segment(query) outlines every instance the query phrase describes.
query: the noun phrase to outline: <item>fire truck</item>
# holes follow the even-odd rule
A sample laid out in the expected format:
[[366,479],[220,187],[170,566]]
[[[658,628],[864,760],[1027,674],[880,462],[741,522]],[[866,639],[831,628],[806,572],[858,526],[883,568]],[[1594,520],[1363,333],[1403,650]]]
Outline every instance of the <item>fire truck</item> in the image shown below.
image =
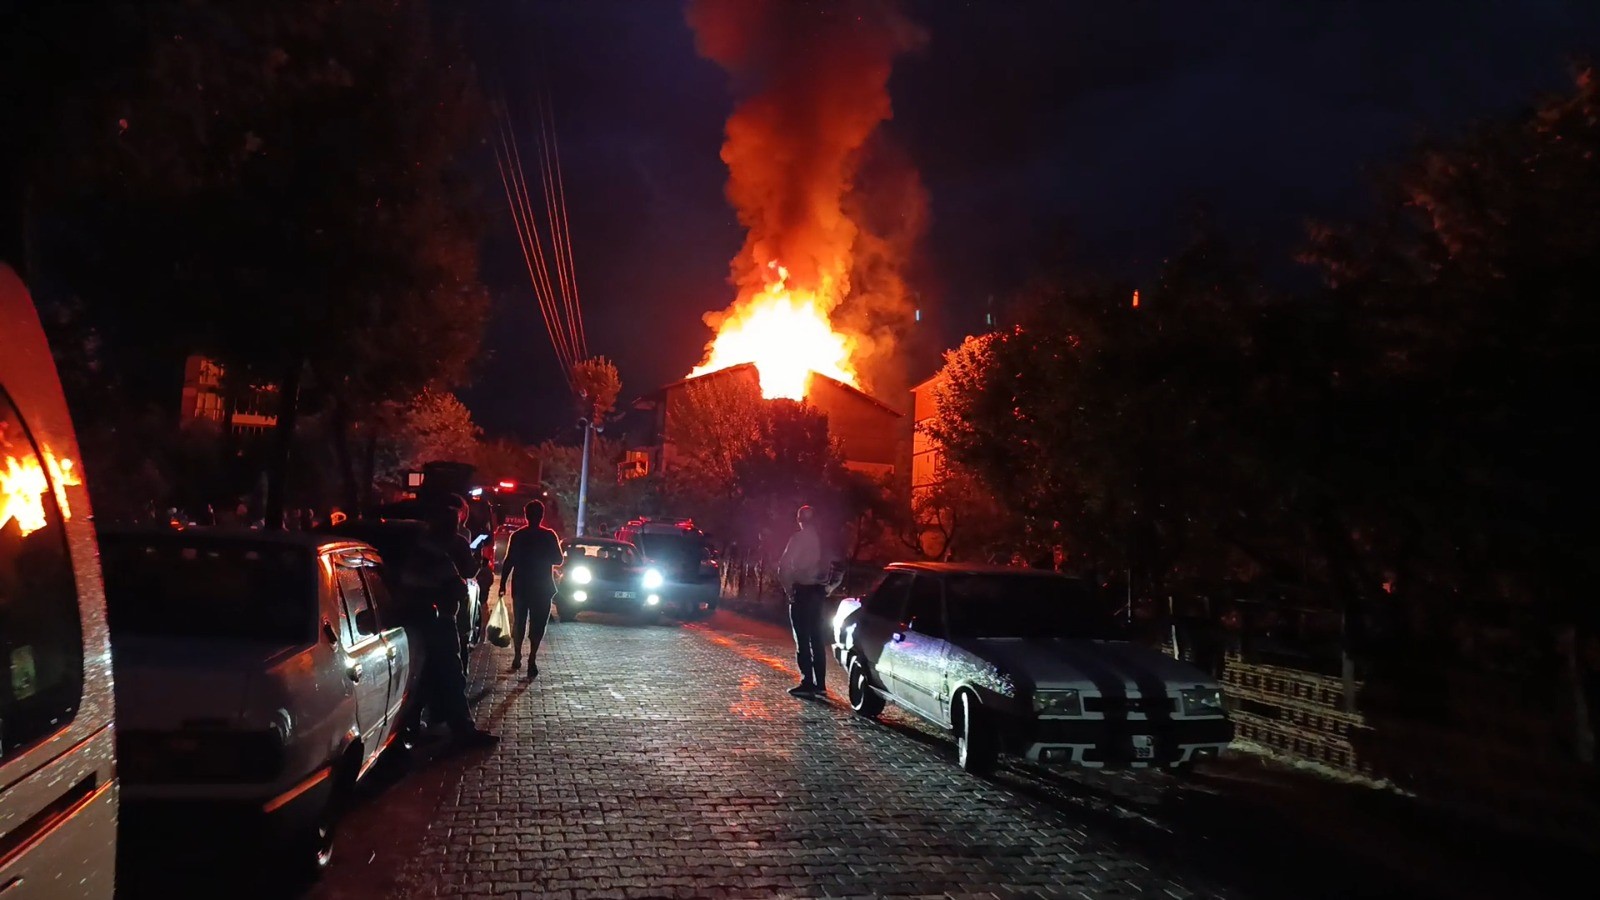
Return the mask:
[[474,495],[493,510],[494,522],[489,552],[496,563],[504,559],[511,533],[527,525],[524,508],[529,501],[537,499],[545,505],[544,525],[561,534],[565,534],[565,523],[559,507],[548,488],[541,483],[523,483],[510,480],[502,480],[495,483],[473,488]]

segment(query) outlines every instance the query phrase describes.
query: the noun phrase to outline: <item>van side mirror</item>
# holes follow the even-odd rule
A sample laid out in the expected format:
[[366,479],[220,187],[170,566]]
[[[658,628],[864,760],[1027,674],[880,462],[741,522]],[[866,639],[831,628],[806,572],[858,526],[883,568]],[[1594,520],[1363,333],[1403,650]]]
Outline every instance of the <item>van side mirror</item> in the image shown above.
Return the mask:
[[338,644],[338,634],[330,620],[325,617],[321,624],[321,632],[328,642],[334,644]]

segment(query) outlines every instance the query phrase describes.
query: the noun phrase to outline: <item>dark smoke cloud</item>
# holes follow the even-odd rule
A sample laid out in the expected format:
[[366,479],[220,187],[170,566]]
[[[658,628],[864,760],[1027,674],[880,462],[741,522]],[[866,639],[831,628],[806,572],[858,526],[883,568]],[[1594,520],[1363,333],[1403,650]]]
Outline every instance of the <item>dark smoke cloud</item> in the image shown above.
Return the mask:
[[[908,312],[899,269],[925,221],[926,198],[915,172],[900,154],[864,153],[878,126],[892,116],[887,84],[895,57],[921,46],[926,36],[891,2],[799,2],[795,0],[691,0],[687,13],[700,53],[729,71],[738,101],[728,123],[722,157],[730,169],[727,196],[749,233],[731,268],[741,303],[763,287],[773,260],[790,269],[790,287],[823,293],[839,308],[835,326],[858,333],[869,356],[893,350],[896,316],[903,322]],[[712,313],[707,322],[715,328],[722,316]],[[856,188],[857,173],[871,174]]]

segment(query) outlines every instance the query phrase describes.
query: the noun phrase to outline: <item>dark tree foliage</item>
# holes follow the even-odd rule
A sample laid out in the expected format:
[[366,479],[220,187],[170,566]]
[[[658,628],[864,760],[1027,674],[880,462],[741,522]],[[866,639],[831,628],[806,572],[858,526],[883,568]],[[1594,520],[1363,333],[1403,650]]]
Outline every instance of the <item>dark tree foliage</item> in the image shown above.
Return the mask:
[[1325,277],[1325,288],[1300,297],[1268,292],[1214,229],[1203,227],[1134,304],[1131,290],[1049,275],[1024,298],[1016,326],[969,342],[948,357],[942,411],[930,429],[951,456],[1037,531],[1053,533],[1088,565],[1132,572],[1137,590],[1156,596],[1215,579],[1290,582],[1344,614],[1346,648],[1371,658],[1410,661],[1417,672],[1446,661],[1519,676],[1528,697],[1549,697],[1551,684],[1572,685],[1580,757],[1587,739],[1581,678],[1583,648],[1600,665],[1596,605],[1585,599],[1597,573],[1596,481],[1586,419],[1600,366],[1600,89],[1586,70],[1568,91],[1515,120],[1484,125],[1457,142],[1423,147],[1387,181],[1373,217],[1344,227],[1315,226],[1304,259]]
[[459,157],[477,140],[481,104],[460,47],[434,27],[427,4],[416,0],[308,0],[197,3],[173,2],[40,5],[7,36],[24,45],[18,63],[65,75],[60,88],[26,107],[32,136],[7,148],[16,165],[19,245],[42,295],[73,298],[104,343],[108,365],[125,374],[132,404],[171,402],[184,356],[198,351],[223,363],[232,391],[265,381],[283,387],[282,431],[292,431],[299,401],[337,401],[342,428],[381,401],[409,398],[431,384],[459,381],[476,350],[487,307],[477,276],[477,227]]

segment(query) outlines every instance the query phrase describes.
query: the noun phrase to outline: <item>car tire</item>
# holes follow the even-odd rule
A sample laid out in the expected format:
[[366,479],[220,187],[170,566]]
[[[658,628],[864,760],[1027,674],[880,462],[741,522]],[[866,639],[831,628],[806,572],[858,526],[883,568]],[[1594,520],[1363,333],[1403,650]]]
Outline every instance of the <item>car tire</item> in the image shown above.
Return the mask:
[[355,766],[346,760],[336,767],[333,776],[335,783],[327,800],[293,843],[293,868],[302,876],[302,880],[309,883],[317,881],[332,863],[336,838],[353,786]]
[[571,608],[564,604],[557,603],[556,608],[557,620],[562,623],[569,623],[573,621],[576,614]]
[[870,673],[865,662],[858,656],[853,656],[847,673],[849,701],[852,709],[858,714],[868,718],[875,718],[882,713],[885,706],[885,699],[872,689]]
[[985,775],[993,771],[998,762],[998,744],[994,730],[988,716],[971,691],[963,690],[957,696],[960,713],[956,726],[957,750],[957,762],[963,770],[973,775]]

